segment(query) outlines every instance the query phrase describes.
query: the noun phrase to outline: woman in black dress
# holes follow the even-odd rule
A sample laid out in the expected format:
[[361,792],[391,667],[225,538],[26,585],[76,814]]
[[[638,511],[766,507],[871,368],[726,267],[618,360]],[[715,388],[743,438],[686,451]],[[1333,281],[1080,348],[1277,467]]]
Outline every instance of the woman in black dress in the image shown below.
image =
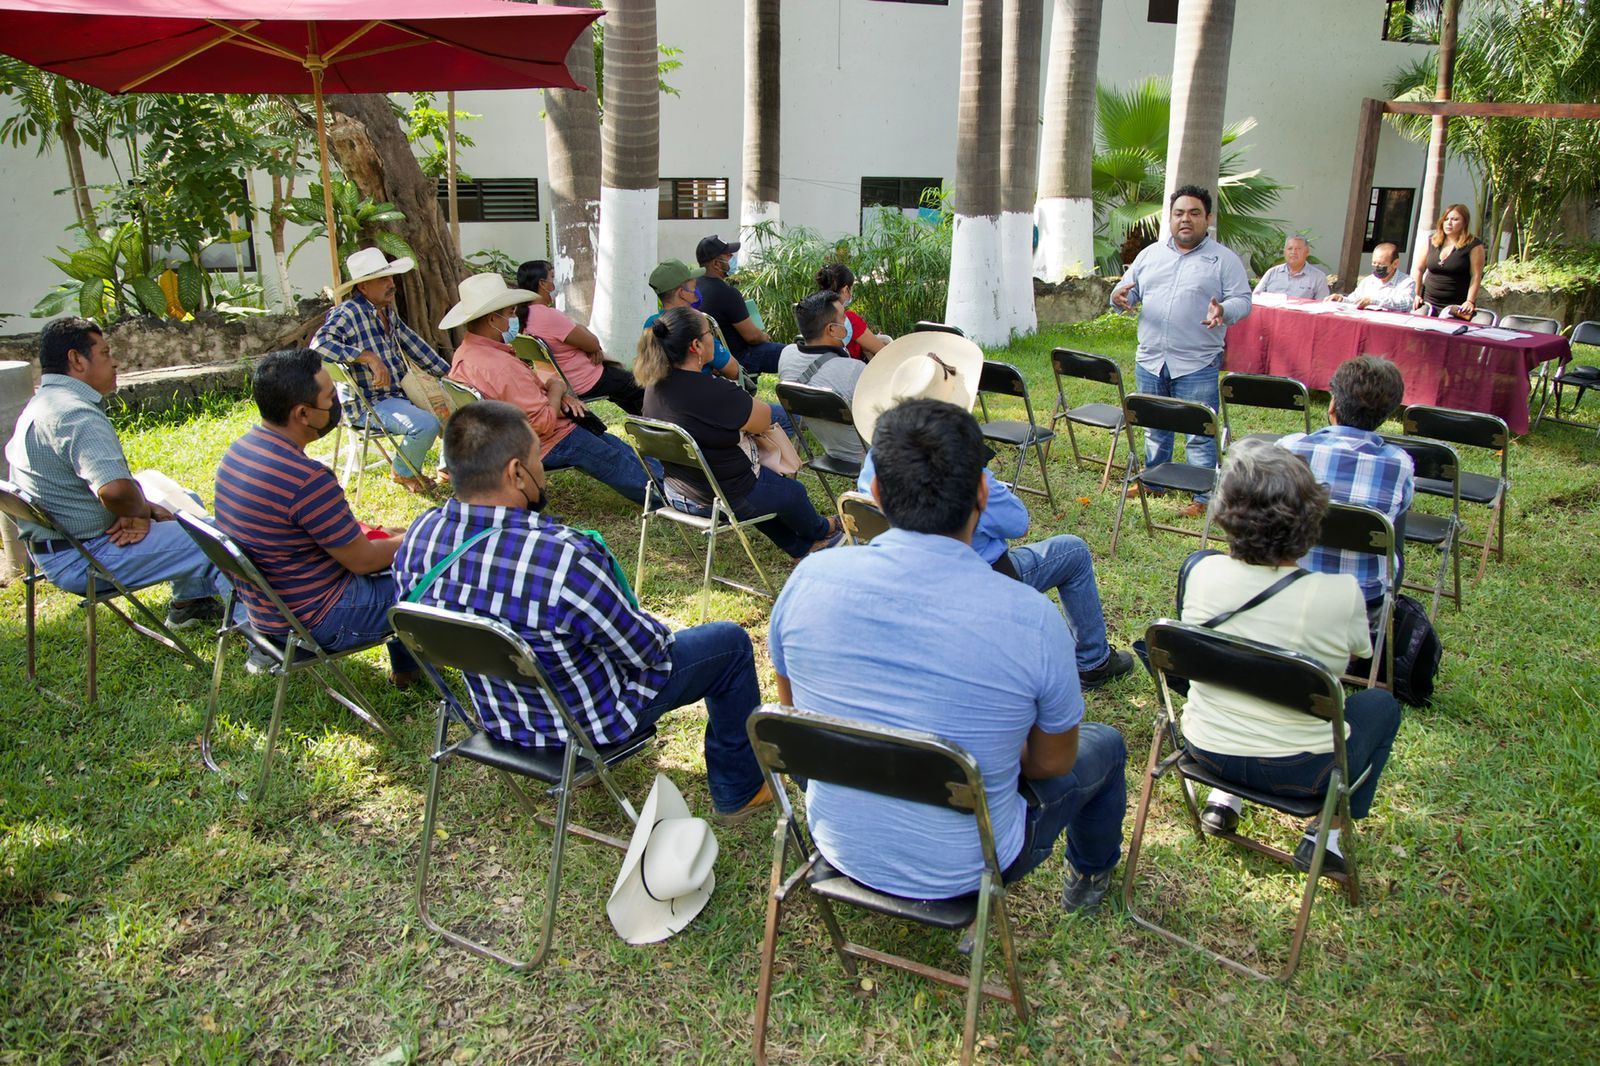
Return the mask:
[[1449,307],[1458,318],[1469,319],[1474,315],[1486,257],[1486,249],[1482,241],[1471,233],[1470,209],[1461,203],[1448,206],[1440,219],[1423,256],[1417,260],[1414,271],[1417,294],[1416,307],[1428,306],[1431,314],[1440,315]]

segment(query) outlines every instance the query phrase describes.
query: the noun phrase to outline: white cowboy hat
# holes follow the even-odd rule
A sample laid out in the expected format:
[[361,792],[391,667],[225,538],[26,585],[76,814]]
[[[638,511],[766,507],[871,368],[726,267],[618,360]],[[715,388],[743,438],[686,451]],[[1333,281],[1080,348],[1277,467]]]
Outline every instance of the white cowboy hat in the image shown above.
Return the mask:
[[607,905],[607,913],[618,934],[630,944],[639,945],[663,940],[687,926],[704,907],[716,884],[713,869],[719,845],[706,820],[692,816],[680,792],[666,776],[658,774],[644,805]]
[[970,412],[976,400],[977,386],[984,360],[983,351],[970,339],[943,332],[917,332],[900,337],[884,347],[867,363],[856,384],[852,406],[853,421],[862,438],[870,444],[878,418],[886,411],[909,399],[933,399],[952,403]]
[[360,283],[378,278],[409,273],[416,265],[411,258],[405,256],[389,261],[381,250],[374,246],[353,252],[346,260],[346,267],[351,279],[337,286],[339,292],[347,292]]
[[469,276],[460,282],[458,288],[460,299],[444,316],[438,324],[438,329],[447,330],[466,324],[492,312],[530,302],[536,298],[536,294],[528,290],[509,288],[501,274],[489,272]]

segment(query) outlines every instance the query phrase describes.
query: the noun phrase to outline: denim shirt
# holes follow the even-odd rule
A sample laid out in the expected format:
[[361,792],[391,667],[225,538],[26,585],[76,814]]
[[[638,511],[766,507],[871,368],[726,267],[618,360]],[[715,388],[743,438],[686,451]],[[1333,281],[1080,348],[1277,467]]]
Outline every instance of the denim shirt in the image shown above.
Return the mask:
[[1194,373],[1212,364],[1224,346],[1226,328],[1208,328],[1202,324],[1213,297],[1221,304],[1224,327],[1244,319],[1251,311],[1251,291],[1244,265],[1235,253],[1207,235],[1192,251],[1180,252],[1174,238],[1145,247],[1125,273],[1117,289],[1130,285],[1126,295],[1130,306],[1143,304],[1138,326],[1137,364],[1156,374],[1165,366],[1174,378]]

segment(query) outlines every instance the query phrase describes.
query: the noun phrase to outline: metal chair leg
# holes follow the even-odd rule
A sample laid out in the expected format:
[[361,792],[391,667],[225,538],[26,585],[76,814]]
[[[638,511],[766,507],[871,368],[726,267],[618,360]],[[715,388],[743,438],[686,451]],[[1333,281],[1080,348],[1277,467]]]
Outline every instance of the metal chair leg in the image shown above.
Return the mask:
[[[286,699],[289,671],[285,665],[279,675],[272,713],[267,734],[258,784],[252,801],[259,804],[264,799],[271,771],[276,742],[280,731],[282,714]],[[292,656],[294,646],[292,642],[286,647],[286,656]]]
[[203,725],[200,743],[202,761],[207,770],[221,775],[222,771],[212,755],[211,738],[220,699],[220,688],[224,670],[226,647],[231,634],[225,629],[219,633],[214,659],[213,673],[206,714]]
[[971,1063],[975,1049],[977,1020],[983,997],[983,965],[987,942],[987,929],[994,888],[989,874],[986,870],[980,888],[976,918],[974,924],[974,944],[968,979],[961,1059],[963,1066]]
[[704,623],[709,611],[709,597],[720,510],[720,500],[714,500],[712,506],[711,523],[707,530],[707,538],[699,622]]
[[787,851],[789,816],[780,816],[774,832],[773,859],[770,872],[766,917],[761,951],[754,1025],[753,1048],[755,1062],[760,1066],[766,1064],[765,1040],[770,1010],[776,946],[781,915],[782,901],[779,894],[783,879],[783,866]]
[[1010,920],[1006,894],[1002,891],[996,898],[996,914],[1002,951],[1007,970],[1007,975],[1013,998],[1013,1006],[1021,1023],[1025,1023],[1029,1020],[1030,1010],[1023,987],[1016,957],[1014,940]]
[[92,565],[87,574],[85,608],[86,614],[87,670],[87,701],[90,706],[97,705],[97,595],[95,574]]
[[1050,507],[1054,509],[1053,491],[1049,480],[1045,448],[1041,442],[1035,439],[1033,446],[1038,459],[1047,502]]
[[36,592],[37,572],[31,556],[24,551],[25,565],[23,578],[25,603],[26,669],[27,680],[31,683],[37,682],[36,659]]
[[1323,810],[1319,816],[1316,840],[1301,904],[1294,929],[1288,958],[1279,980],[1287,984],[1297,968],[1309,924],[1309,920],[1318,888],[1326,853],[1332,819],[1343,782],[1336,768],[1330,780]]

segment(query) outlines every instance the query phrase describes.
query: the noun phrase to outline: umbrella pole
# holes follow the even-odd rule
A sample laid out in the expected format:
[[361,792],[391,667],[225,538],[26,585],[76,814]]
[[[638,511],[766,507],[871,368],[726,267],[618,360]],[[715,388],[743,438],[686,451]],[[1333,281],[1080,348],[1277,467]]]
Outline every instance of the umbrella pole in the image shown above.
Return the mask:
[[327,139],[322,87],[323,71],[320,66],[312,66],[310,72],[312,77],[325,214],[325,225],[329,247],[331,274],[331,291],[336,294],[341,283],[334,203],[328,157],[329,153]]

